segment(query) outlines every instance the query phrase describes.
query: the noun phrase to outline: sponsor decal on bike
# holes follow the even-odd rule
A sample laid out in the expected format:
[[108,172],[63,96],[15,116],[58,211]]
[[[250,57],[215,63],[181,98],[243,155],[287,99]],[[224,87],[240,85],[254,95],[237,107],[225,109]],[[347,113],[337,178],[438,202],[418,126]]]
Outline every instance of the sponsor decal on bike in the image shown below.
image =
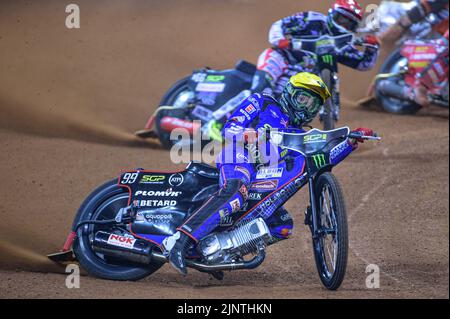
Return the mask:
[[[192,115],[197,117],[202,120],[207,121],[208,121],[211,119],[213,112],[210,110],[200,105],[197,105],[192,112]],[[209,100],[207,98],[201,98],[203,104],[209,105],[213,105],[215,103],[215,99]]]
[[193,123],[189,121],[183,120],[181,119],[168,116],[165,116],[161,121],[161,125],[165,124],[166,125],[168,124],[172,126],[181,128],[192,129],[193,125]]
[[323,62],[327,64],[333,64],[333,56],[331,55],[324,55],[322,58]]
[[219,211],[220,221],[220,226],[230,226],[233,224],[233,220],[228,209],[225,208]]
[[201,92],[214,92],[219,93],[224,91],[225,89],[225,83],[209,83],[201,82],[203,83],[198,83],[195,90]]
[[230,205],[232,209],[232,213],[234,213],[238,211],[239,211],[241,204],[240,206],[240,202],[239,199],[236,199],[232,201],[231,200]]
[[265,191],[272,190],[276,189],[278,186],[278,180],[269,180],[265,181],[261,181],[253,182],[251,185],[250,189],[255,190],[261,190]]
[[144,184],[163,184],[165,180],[166,177],[163,175],[143,175],[139,183]]
[[256,178],[257,179],[274,178],[278,178],[282,176],[283,172],[283,168],[279,167],[281,168],[260,168],[257,173]]
[[348,145],[349,144],[345,141],[335,146],[330,152],[330,161],[334,161],[339,155],[347,149]]
[[225,76],[223,75],[209,75],[206,77],[206,81],[209,82],[220,82],[224,80],[225,78]]
[[172,189],[169,189],[165,191],[140,191],[140,190],[135,192],[135,196],[140,196],[159,197],[178,197],[178,196],[183,193],[180,191],[172,191]]
[[226,208],[219,210],[219,215],[221,218],[230,215],[230,211]]
[[268,218],[275,210],[277,208],[281,205],[288,199],[304,184],[304,180],[307,175],[305,172],[304,174],[297,178],[293,181],[277,192],[262,202],[251,216],[247,216],[246,218],[250,218],[253,216],[258,216],[264,218]]
[[260,193],[249,193],[249,200],[258,200],[258,201],[262,199],[262,194]]
[[[251,178],[249,171],[245,168],[240,166],[236,166],[234,170],[239,172],[245,175],[248,180],[252,179]],[[247,160],[245,156],[243,155],[241,156],[244,156],[244,159]]]
[[171,186],[176,187],[182,185],[184,181],[184,176],[182,174],[178,173],[174,174],[172,174],[169,178],[169,183]]
[[107,243],[116,246],[130,249],[133,248],[136,241],[136,239],[129,237],[119,235],[115,234],[111,234],[108,239]]
[[326,161],[325,155],[323,154],[315,154],[317,155],[313,155],[312,158],[314,162],[314,165],[319,169],[323,167],[327,164]]
[[169,223],[173,221],[173,216],[170,214],[154,214],[148,213],[144,215],[146,220],[149,222],[156,222],[165,223]]
[[191,80],[195,82],[203,82],[205,79],[207,75],[206,73],[196,73],[191,76]]
[[327,135],[325,134],[314,134],[312,135],[308,135],[304,136],[303,143],[307,144],[310,143],[318,143],[326,141],[327,137]]
[[139,207],[162,207],[175,206],[177,205],[177,201],[173,200],[139,200]]
[[410,60],[431,60],[435,59],[437,55],[434,53],[418,53],[410,56]]

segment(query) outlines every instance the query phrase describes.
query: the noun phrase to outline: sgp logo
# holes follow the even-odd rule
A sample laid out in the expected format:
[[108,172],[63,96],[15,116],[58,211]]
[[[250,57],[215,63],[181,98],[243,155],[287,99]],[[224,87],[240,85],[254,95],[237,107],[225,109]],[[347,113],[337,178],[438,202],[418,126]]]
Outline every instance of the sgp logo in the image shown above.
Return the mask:
[[165,180],[165,176],[161,175],[144,175],[141,180],[140,183],[156,183],[161,182]]

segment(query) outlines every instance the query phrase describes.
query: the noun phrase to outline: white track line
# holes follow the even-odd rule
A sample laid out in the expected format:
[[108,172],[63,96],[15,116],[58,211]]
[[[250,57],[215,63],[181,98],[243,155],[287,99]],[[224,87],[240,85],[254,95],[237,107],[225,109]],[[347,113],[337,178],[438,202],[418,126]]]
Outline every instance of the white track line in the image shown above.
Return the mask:
[[[381,181],[381,182],[376,184],[376,186],[371,189],[362,199],[358,206],[354,209],[349,212],[348,216],[348,222],[350,223],[352,217],[364,207],[369,200],[371,196],[378,192],[386,183],[390,174],[391,168],[384,176]],[[349,247],[358,258],[363,261],[366,265],[375,264],[372,262],[370,262],[359,253],[353,246],[349,241]],[[382,270],[380,266],[380,271],[390,278],[397,282],[401,282],[401,280],[392,275],[387,272]],[[388,157],[388,148],[384,148],[382,152],[383,156]]]

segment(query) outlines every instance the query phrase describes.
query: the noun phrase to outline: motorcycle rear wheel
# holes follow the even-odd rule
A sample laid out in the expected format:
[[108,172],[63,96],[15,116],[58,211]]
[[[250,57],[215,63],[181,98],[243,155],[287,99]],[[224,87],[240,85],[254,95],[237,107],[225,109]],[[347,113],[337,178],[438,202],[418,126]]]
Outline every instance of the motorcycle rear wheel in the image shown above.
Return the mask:
[[348,227],[346,213],[345,203],[342,190],[335,176],[329,172],[325,172],[318,177],[315,183],[315,189],[317,208],[317,218],[319,234],[318,238],[313,239],[313,248],[317,270],[321,281],[326,288],[330,290],[335,290],[339,288],[342,283],[345,276],[348,256]]
[[[413,114],[419,111],[422,108],[419,104],[409,101],[402,100],[384,96],[382,95],[378,86],[380,81],[375,84],[375,91],[376,97],[383,109],[390,113],[407,115],[408,114]],[[386,74],[395,73],[399,72],[401,67],[406,64],[407,66],[407,62],[406,58],[401,55],[401,48],[397,48],[386,60],[383,64],[380,70],[379,74]],[[391,79],[397,84],[403,86],[405,85],[404,80],[402,76],[397,77]]]
[[[77,232],[77,237],[73,245],[74,254],[81,265],[90,275],[104,279],[123,281],[135,281],[141,279],[150,275],[159,269],[164,263],[154,262],[148,266],[126,263],[120,260],[100,255],[94,252],[91,246],[90,241],[100,226],[102,230],[109,231],[103,226],[84,225],[80,227]],[[90,220],[109,219],[113,218],[119,208],[127,206],[128,199],[129,195],[126,189],[117,186],[117,180],[116,179],[106,183],[99,187],[87,197],[81,206],[75,219],[74,224],[75,225],[82,221]]]

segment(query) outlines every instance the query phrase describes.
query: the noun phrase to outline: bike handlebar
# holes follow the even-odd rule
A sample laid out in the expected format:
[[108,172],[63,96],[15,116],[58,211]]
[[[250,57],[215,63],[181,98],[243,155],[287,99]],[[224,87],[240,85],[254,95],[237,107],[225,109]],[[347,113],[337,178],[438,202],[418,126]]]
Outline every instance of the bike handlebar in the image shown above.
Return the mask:
[[348,134],[348,138],[360,139],[367,140],[381,140],[381,136],[380,138],[376,132],[371,136],[366,136],[361,134],[363,133],[357,132],[352,132]]

